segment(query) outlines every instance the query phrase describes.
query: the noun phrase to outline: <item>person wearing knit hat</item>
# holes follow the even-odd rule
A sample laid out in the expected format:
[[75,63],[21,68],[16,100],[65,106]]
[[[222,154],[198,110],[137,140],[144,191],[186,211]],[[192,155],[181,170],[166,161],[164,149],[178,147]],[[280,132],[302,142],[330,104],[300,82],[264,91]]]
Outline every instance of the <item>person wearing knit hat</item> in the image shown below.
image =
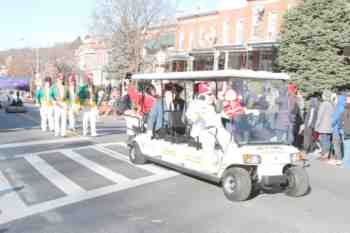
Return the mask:
[[47,127],[48,127],[50,131],[54,131],[54,127],[53,108],[53,98],[52,89],[51,87],[52,81],[50,77],[46,77],[43,84],[40,78],[39,78],[36,83],[37,88],[36,91],[35,95],[36,103],[40,108],[41,123],[41,127],[42,131],[47,131]]
[[88,127],[90,123],[91,135],[93,137],[97,136],[96,129],[96,119],[98,114],[97,103],[97,95],[95,87],[93,83],[93,77],[92,73],[86,73],[84,79],[84,85],[80,86],[79,91],[78,93],[80,106],[82,106],[83,118],[83,135],[86,136],[88,132]]
[[315,125],[315,130],[320,134],[321,156],[321,160],[325,160],[328,159],[330,153],[331,147],[332,125],[332,116],[335,110],[335,107],[331,99],[332,94],[333,93],[328,90],[324,90],[322,95],[323,101],[320,106],[318,111],[316,124]]
[[67,114],[66,93],[66,88],[64,85],[64,76],[62,73],[58,73],[56,81],[56,84],[53,90],[54,90],[55,101],[54,102],[54,111],[55,131],[55,136],[60,136],[65,137],[66,135],[66,128]]
[[79,107],[78,101],[77,92],[76,78],[74,73],[70,73],[68,76],[68,85],[66,95],[66,100],[68,107],[68,115],[69,129],[73,131],[75,131],[75,115],[78,111]]

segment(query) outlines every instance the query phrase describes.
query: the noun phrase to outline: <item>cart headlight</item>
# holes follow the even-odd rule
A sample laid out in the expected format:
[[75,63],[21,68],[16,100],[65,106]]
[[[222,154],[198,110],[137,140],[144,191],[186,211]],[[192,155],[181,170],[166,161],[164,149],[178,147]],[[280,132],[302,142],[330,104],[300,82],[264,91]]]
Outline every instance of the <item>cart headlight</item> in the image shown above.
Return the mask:
[[243,154],[243,159],[244,163],[249,164],[260,164],[261,162],[261,157],[260,155],[250,154]]
[[303,152],[297,152],[299,153],[294,153],[290,155],[290,158],[292,163],[294,162],[301,161],[305,160],[305,156]]

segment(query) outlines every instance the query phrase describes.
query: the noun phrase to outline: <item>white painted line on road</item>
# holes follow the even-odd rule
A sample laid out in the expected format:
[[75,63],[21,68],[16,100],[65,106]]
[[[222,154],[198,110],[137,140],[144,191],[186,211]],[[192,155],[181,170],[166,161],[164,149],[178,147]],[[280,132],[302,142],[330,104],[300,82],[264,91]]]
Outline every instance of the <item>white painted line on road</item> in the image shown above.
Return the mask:
[[39,157],[39,156],[36,155],[26,156],[25,158],[35,169],[61,190],[68,195],[80,193],[86,193],[86,191],[81,187],[73,182],[61,173],[55,169],[44,160]]
[[64,154],[64,155],[82,165],[100,175],[116,183],[120,183],[129,182],[132,180],[122,175],[116,173],[111,170],[100,165],[88,159],[73,151],[69,150],[64,150],[60,152]]
[[176,176],[176,174],[169,172],[168,174],[147,176],[136,180],[133,180],[127,183],[119,184],[114,185],[97,189],[83,193],[79,193],[75,195],[66,196],[55,200],[35,205],[23,210],[19,209],[17,211],[17,216],[11,215],[0,215],[0,224],[8,223],[8,222],[23,218],[55,209],[72,204],[83,201],[103,196],[116,192],[132,188],[146,184],[152,183],[170,178]]
[[0,208],[2,212],[1,217],[6,218],[13,218],[17,216],[19,210],[20,211],[26,211],[27,207],[25,203],[21,200],[16,191],[7,180],[5,176],[4,176],[2,172],[0,172],[0,185],[1,189],[0,194]]
[[[26,157],[28,156],[35,155],[48,154],[55,153],[59,153],[68,149],[64,149],[60,148],[62,149],[55,149],[42,151],[33,153],[29,153],[14,155],[2,155],[0,152],[0,161],[9,160],[21,159]],[[82,146],[70,148],[70,150],[78,150],[82,149],[93,148],[92,145],[87,145],[83,146]],[[100,144],[99,145],[103,146],[106,144]],[[110,144],[108,143],[107,143],[108,145]]]
[[48,140],[34,141],[19,143],[13,143],[0,145],[0,149],[7,148],[21,147],[38,145],[43,144],[47,144],[62,143],[80,141],[84,141],[89,139],[86,137],[80,137],[78,138],[74,138],[60,139]]
[[96,145],[91,148],[93,148],[111,157],[116,159],[121,160],[134,166],[145,170],[150,172],[154,174],[162,174],[169,173],[179,174],[179,173],[162,168],[153,164],[137,165],[136,165],[131,162],[130,161],[127,156],[112,150],[104,147],[100,145]]

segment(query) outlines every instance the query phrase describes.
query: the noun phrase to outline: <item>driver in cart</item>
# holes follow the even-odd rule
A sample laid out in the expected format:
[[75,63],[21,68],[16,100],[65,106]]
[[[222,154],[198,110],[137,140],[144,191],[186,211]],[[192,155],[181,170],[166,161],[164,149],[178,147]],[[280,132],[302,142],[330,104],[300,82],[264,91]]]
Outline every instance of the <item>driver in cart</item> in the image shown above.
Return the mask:
[[211,89],[207,82],[202,82],[197,85],[197,96],[195,100],[191,102],[186,113],[187,120],[192,124],[191,137],[197,140],[197,142],[201,144],[202,150],[204,151],[203,155],[205,158],[206,168],[213,171],[215,170],[219,161],[219,157],[216,152],[216,146],[219,146],[221,152],[225,153],[232,139],[232,137],[228,131],[223,127],[221,120],[221,116],[215,110],[215,99]]

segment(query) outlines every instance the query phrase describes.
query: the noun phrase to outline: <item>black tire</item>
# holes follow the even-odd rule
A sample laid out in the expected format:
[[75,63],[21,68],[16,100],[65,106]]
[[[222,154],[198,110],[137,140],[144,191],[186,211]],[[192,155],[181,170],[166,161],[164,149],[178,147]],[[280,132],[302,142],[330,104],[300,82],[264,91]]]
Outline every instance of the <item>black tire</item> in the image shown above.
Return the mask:
[[142,153],[140,149],[138,144],[134,142],[130,148],[129,153],[129,158],[132,163],[137,164],[145,164],[147,163],[147,159],[146,158]]
[[287,186],[285,191],[286,195],[293,197],[298,197],[306,195],[309,189],[309,178],[307,173],[305,169],[300,167],[291,167],[286,169],[285,174],[288,178],[288,186]]
[[223,175],[222,182],[222,187],[225,195],[229,200],[234,201],[243,201],[247,200],[250,196],[252,191],[252,181],[250,176],[247,170],[237,167],[233,167],[235,168],[230,168],[225,171]]

